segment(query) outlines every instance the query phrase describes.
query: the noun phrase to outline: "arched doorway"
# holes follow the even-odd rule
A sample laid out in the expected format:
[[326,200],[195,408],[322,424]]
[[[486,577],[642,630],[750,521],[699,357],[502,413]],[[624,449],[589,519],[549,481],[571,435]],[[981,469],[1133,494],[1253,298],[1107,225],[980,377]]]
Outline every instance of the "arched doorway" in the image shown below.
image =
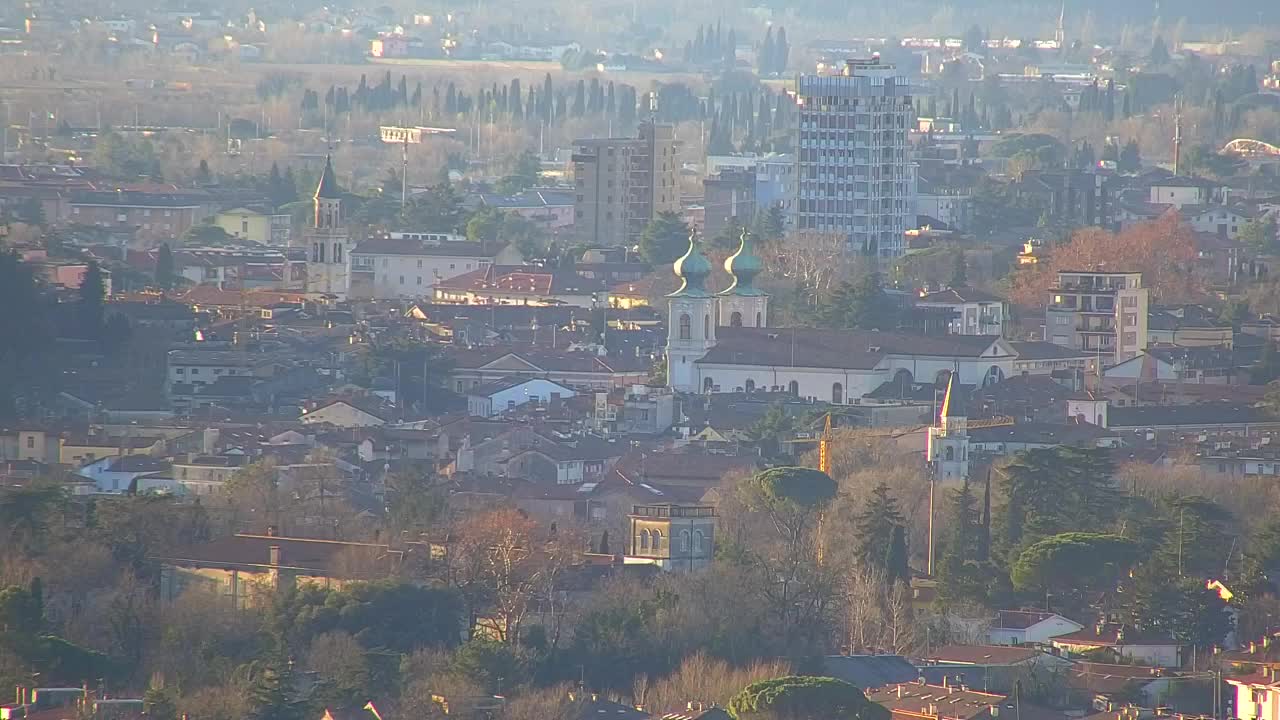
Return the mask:
[[730,317],[730,327],[742,327],[742,312],[734,311]]
[[844,398],[842,383],[837,382],[832,385],[832,398],[831,402],[834,404],[843,404]]

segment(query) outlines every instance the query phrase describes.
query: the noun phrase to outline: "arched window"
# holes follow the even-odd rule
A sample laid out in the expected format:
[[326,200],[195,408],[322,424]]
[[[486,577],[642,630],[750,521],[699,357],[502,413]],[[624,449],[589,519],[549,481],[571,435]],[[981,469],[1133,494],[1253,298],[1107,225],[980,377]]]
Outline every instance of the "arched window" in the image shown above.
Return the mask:
[[690,537],[691,539],[690,531],[686,529],[681,531],[680,538],[680,548],[681,552],[688,552],[690,548]]
[[833,384],[832,389],[832,404],[843,404],[843,387],[841,383],[838,382]]
[[703,380],[703,393],[710,393],[714,388],[714,383],[713,378],[709,377],[705,377]]
[[788,385],[788,390],[789,394],[793,395],[798,397],[799,393],[799,388],[798,381],[792,380]]
[[704,552],[705,534],[700,530],[695,530],[693,534],[693,550],[698,553]]
[[754,380],[750,379],[747,379],[744,384],[745,390],[748,393],[754,392],[755,388]]
[[709,338],[711,333],[710,328],[710,315],[705,313],[704,318],[704,333],[703,338],[705,339]]
[[649,549],[650,545],[650,534],[647,529],[641,531],[640,538],[640,549]]
[[691,319],[690,315],[686,313],[681,315],[679,319],[679,339],[686,340],[691,339]]
[[983,386],[985,387],[997,384],[1004,380],[1004,375],[1002,369],[995,365],[989,367],[983,381]]
[[318,243],[319,253],[317,260],[317,262],[322,263],[326,262],[326,245],[322,242]]
[[955,457],[954,447],[950,446],[947,446],[944,452],[946,461],[954,461]]
[[763,327],[762,316],[762,312],[757,312],[755,320],[755,327]]
[[342,248],[341,244],[336,242],[333,244],[333,248],[332,261],[335,263],[342,263]]
[[730,317],[730,327],[742,327],[742,312],[734,311]]
[[655,552],[660,550],[662,545],[663,536],[660,530],[655,529],[652,534],[652,548]]

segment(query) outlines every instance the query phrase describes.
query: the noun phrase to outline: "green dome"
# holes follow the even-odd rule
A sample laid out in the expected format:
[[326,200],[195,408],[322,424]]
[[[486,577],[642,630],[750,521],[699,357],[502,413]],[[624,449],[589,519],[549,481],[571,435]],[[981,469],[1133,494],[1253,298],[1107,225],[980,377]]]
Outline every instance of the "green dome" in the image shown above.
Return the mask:
[[733,279],[732,283],[722,294],[755,295],[760,293],[754,286],[754,279],[762,270],[762,261],[752,252],[750,233],[744,228],[742,232],[739,247],[734,254],[725,259],[724,265],[726,272],[730,274]]
[[706,294],[704,284],[712,269],[709,261],[702,253],[694,234],[689,235],[689,247],[685,254],[674,263],[674,272],[676,276],[682,279],[682,285],[672,296],[682,295],[693,296]]

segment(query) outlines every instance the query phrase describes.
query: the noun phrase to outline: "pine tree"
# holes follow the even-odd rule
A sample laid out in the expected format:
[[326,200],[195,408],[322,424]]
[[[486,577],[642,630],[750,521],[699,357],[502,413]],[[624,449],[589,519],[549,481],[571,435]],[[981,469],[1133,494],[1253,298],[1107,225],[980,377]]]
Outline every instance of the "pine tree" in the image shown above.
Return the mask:
[[89,339],[100,339],[104,326],[104,311],[106,294],[104,274],[96,261],[91,260],[81,281],[77,311],[82,337]]
[[195,175],[195,182],[199,185],[209,185],[212,181],[212,177],[209,165],[206,159],[201,159],[197,168]]
[[773,71],[774,63],[774,36],[771,24],[767,29],[766,34],[760,48],[757,59],[757,71],[762,76],[770,75]]
[[774,47],[772,52],[773,68],[773,72],[779,74],[785,73],[789,62],[789,45],[786,38],[786,32],[784,27],[779,27],[778,33],[776,34]]
[[155,281],[157,286],[163,290],[172,290],[175,280],[175,272],[174,259],[170,247],[168,243],[163,243],[158,250],[155,271]]
[[863,508],[854,518],[854,524],[856,543],[855,554],[867,565],[897,575],[899,568],[890,568],[889,563],[894,539],[895,529],[905,525],[905,520],[899,509],[897,500],[891,496],[888,485],[882,482],[875,487]]
[[955,260],[952,275],[949,282],[949,286],[953,288],[960,288],[967,287],[967,272],[965,255],[963,250],[958,250],[955,256]]
[[960,489],[952,491],[948,520],[949,534],[938,565],[939,596],[945,603],[985,603],[987,595],[984,570],[979,559],[979,547],[980,527],[976,503],[967,479]]

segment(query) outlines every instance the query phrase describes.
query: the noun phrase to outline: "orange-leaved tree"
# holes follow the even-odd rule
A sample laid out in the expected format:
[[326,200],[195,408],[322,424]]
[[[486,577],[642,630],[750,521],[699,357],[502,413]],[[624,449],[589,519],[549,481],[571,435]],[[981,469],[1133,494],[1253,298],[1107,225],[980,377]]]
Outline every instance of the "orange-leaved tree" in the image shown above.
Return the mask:
[[1097,227],[1083,228],[1074,232],[1069,242],[1053,248],[1046,260],[1019,270],[1012,276],[1010,299],[1019,305],[1040,306],[1046,302],[1047,292],[1055,284],[1058,271],[1081,270],[1102,270],[1118,272],[1142,271],[1144,286],[1150,289],[1152,301],[1166,303],[1191,301],[1203,296],[1203,286],[1195,271],[1197,253],[1194,231],[1183,222],[1175,210],[1170,210],[1157,219],[1134,225],[1116,234]]

